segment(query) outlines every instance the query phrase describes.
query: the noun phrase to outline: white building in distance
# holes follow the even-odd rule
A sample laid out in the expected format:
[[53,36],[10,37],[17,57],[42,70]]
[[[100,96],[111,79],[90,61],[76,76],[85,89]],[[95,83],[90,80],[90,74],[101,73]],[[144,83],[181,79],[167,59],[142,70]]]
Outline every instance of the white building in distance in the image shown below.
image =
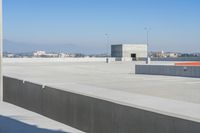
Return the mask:
[[37,51],[32,54],[36,57],[38,57],[46,55],[46,52],[45,51]]
[[58,57],[58,54],[50,53],[49,54],[44,51],[37,51],[33,53],[33,56],[36,57]]
[[111,57],[115,57],[117,60],[126,61],[137,60],[139,58],[147,58],[148,53],[147,50],[147,44],[114,44],[116,45],[111,45]]

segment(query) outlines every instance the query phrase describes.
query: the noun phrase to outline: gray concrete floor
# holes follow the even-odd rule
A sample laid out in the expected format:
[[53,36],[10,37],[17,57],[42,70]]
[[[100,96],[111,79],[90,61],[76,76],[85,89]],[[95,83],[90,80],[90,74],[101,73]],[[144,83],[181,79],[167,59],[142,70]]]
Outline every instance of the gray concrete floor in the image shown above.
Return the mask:
[[22,108],[5,102],[0,102],[0,132],[3,133],[84,133],[81,131],[76,129],[61,123],[43,116],[38,114]]
[[[63,62],[58,63],[53,62],[49,63],[48,62],[44,63],[24,63],[6,63],[6,61],[3,65],[3,71],[4,75],[16,78],[51,86],[66,86],[71,83],[81,85],[85,85],[115,90],[137,94],[147,95],[151,96],[164,98],[195,103],[200,103],[200,78],[176,77],[170,76],[136,75],[134,73],[134,68],[135,64],[144,64],[144,62],[135,62],[137,63],[129,62],[114,62],[107,64],[103,62],[95,62],[81,63],[75,62],[71,63]],[[154,64],[173,64],[173,62],[151,62]]]

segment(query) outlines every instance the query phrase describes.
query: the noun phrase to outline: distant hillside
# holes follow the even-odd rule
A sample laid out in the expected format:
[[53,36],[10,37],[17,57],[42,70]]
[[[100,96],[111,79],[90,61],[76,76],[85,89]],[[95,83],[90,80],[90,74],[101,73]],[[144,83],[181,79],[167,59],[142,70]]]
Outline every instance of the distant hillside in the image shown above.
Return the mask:
[[3,48],[4,52],[18,53],[21,52],[31,52],[39,50],[44,50],[48,52],[66,52],[77,53],[82,52],[82,48],[80,46],[73,44],[33,44],[23,43],[15,42],[5,39],[3,41]]

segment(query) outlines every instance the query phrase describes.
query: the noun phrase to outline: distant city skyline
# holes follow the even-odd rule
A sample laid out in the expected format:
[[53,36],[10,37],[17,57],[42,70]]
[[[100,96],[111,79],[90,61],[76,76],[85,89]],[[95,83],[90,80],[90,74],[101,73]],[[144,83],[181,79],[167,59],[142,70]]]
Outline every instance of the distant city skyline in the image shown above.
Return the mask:
[[127,43],[146,43],[146,34],[145,27],[149,27],[151,28],[149,37],[150,51],[162,51],[160,50],[178,52],[200,52],[200,1],[198,0],[3,0],[3,20],[4,42],[4,51],[11,52],[28,52],[38,50],[69,52],[77,52],[89,54],[100,53],[106,53],[108,48],[105,34],[109,34],[109,42],[112,44]]

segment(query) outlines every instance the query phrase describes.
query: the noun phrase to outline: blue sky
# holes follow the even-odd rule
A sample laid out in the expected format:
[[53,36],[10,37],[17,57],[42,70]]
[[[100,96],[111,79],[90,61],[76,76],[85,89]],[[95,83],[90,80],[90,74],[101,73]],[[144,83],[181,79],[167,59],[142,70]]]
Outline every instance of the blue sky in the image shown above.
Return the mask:
[[[17,51],[29,51],[42,48],[43,49],[50,48],[62,51],[66,51],[69,46],[75,47],[74,52],[93,53],[104,53],[108,47],[106,43],[105,33],[110,34],[110,43],[146,43],[146,35],[144,27],[151,27],[150,36],[150,50],[156,51],[161,50],[167,51],[190,52],[200,52],[200,0],[3,0],[3,17],[4,39],[11,44],[6,50],[13,46],[13,48],[18,47]],[[24,45],[29,47],[23,50]],[[61,47],[66,46],[64,50]]]

